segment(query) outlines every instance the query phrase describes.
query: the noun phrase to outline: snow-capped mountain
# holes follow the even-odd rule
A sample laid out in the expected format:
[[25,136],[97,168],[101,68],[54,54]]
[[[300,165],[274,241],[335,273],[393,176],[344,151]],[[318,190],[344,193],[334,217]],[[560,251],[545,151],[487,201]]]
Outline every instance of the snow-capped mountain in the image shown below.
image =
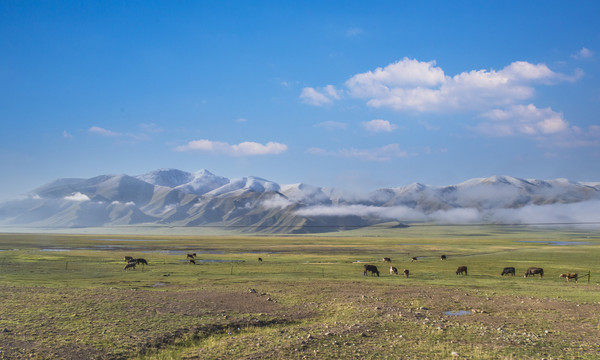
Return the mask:
[[530,219],[540,222],[549,217],[563,221],[597,221],[600,210],[600,183],[577,183],[565,179],[547,180],[528,180],[505,176],[471,179],[455,185],[433,186],[417,183],[394,188],[385,188],[361,195],[348,195],[342,191],[304,184],[279,184],[262,178],[250,176],[232,180],[215,175],[206,170],[191,173],[175,169],[161,169],[137,176],[119,175],[102,175],[87,179],[72,178],[55,180],[32,191],[17,199],[0,203],[0,225],[39,227],[79,227],[144,224],[159,224],[173,226],[199,226],[206,225],[240,229],[248,231],[291,232],[323,231],[365,226],[387,221],[502,222],[522,223]]

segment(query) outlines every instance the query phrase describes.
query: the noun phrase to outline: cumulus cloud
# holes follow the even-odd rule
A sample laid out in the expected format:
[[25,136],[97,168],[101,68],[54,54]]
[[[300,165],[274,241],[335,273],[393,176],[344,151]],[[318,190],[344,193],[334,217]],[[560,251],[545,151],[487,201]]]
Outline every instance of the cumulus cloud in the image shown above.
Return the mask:
[[505,110],[499,109],[495,109],[481,115],[489,120],[478,125],[477,130],[488,135],[499,136],[504,136],[518,134],[533,135],[544,134],[542,135],[554,134],[568,130],[569,126],[568,122],[564,120],[563,114],[555,112],[549,107],[541,110],[532,104],[527,105],[514,105]]
[[311,87],[305,87],[302,91],[300,97],[304,103],[316,106],[321,106],[329,104],[333,102],[333,100],[340,100],[341,96],[340,92],[332,85],[328,85],[323,88],[318,89],[318,90]]
[[406,151],[402,150],[398,144],[389,144],[385,146],[372,149],[362,149],[348,148],[335,151],[329,151],[319,148],[309,148],[307,152],[314,155],[329,156],[335,156],[349,158],[357,158],[370,161],[389,161],[395,158],[404,158],[410,156]]
[[233,156],[243,156],[266,155],[279,154],[287,151],[287,145],[275,142],[269,142],[266,144],[262,144],[254,142],[243,142],[239,144],[230,144],[222,142],[203,139],[191,141],[188,144],[176,147],[174,150],[179,152],[194,151],[200,151],[219,154],[223,154]]
[[523,61],[513,62],[501,70],[476,70],[466,71],[450,77],[433,61],[426,62],[405,58],[388,66],[352,76],[345,84],[351,97],[366,99],[369,106],[421,112],[461,111],[474,111],[496,106],[510,105],[532,97],[534,93],[533,84],[575,80],[582,75],[577,72],[573,77],[553,72],[544,64],[533,64]]
[[86,195],[82,193],[78,192],[77,192],[70,195],[64,197],[64,200],[81,202],[86,201],[90,201],[90,198]]
[[375,119],[377,120],[372,120],[367,122],[363,122],[362,125],[367,131],[375,133],[376,132],[390,132],[396,129],[396,125],[392,124],[388,121],[387,120]]
[[88,131],[91,133],[97,134],[102,136],[113,137],[117,137],[122,135],[122,133],[116,132],[111,131],[100,127],[94,126],[92,126]]

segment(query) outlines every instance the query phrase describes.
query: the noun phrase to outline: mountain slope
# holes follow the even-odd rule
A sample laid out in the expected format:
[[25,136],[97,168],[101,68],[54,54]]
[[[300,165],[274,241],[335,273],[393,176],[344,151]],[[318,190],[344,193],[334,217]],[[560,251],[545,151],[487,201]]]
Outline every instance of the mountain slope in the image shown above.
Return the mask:
[[[361,195],[349,195],[341,191],[304,184],[281,185],[268,180],[252,176],[231,180],[213,174],[206,170],[190,173],[174,169],[161,169],[134,177],[126,175],[102,175],[87,179],[59,179],[37,188],[21,197],[0,204],[0,225],[14,225],[36,227],[79,227],[148,224],[157,224],[173,226],[214,226],[256,232],[297,233],[331,231],[370,225],[392,220],[399,222],[414,221],[482,221],[493,222],[508,219],[518,222],[530,208],[542,214],[565,211],[564,205],[586,204],[586,215],[600,212],[600,183],[577,183],[564,179],[548,180],[522,179],[506,176],[471,179],[455,185],[443,186],[430,186],[418,183],[394,188],[385,188]],[[562,219],[578,211],[569,207],[568,214],[560,214]]]

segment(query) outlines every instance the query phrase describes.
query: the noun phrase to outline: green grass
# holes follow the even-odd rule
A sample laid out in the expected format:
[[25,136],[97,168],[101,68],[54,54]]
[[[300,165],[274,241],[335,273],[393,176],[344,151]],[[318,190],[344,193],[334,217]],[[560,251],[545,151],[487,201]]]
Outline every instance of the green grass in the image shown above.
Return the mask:
[[[600,328],[599,283],[600,232],[595,231],[493,227],[450,227],[421,225],[402,229],[383,227],[307,236],[212,236],[29,234],[0,234],[0,330],[6,329],[7,344],[0,344],[0,350],[15,357],[53,358],[76,350],[96,358],[210,359],[225,358],[393,358],[456,358],[452,354],[474,359],[595,358],[599,350],[596,339]],[[151,265],[123,272],[124,255],[146,258]],[[411,277],[389,276],[389,264],[380,261],[387,256],[399,270],[410,269]],[[478,310],[472,317],[444,317],[443,310]],[[381,277],[362,276],[363,263],[378,265]],[[522,278],[529,266],[544,267],[545,277]],[[581,275],[579,283],[566,283],[558,274],[575,271]],[[243,301],[250,288],[257,289],[256,304],[245,307]],[[500,271],[507,265],[518,269],[515,277],[500,277]],[[583,245],[558,246],[535,241],[587,242]],[[185,262],[186,252],[198,252],[197,266]],[[455,269],[462,264],[469,267],[469,276],[456,276]],[[32,349],[23,348],[21,340],[36,344]],[[572,326],[573,337],[561,329]],[[448,255],[448,261],[440,260],[440,254]]]

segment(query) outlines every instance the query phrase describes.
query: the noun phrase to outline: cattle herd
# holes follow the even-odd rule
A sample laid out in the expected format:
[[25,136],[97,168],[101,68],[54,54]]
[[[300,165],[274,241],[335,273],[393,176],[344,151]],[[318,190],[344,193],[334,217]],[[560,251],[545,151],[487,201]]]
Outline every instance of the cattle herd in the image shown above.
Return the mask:
[[[375,265],[365,264],[363,267],[363,273],[366,277],[369,273],[373,276],[380,276],[380,273],[378,269]],[[543,278],[544,270],[538,267],[530,267],[525,271],[524,277],[527,277],[536,275],[540,275],[540,278]],[[516,269],[513,267],[504,267],[500,275],[503,276],[516,276]],[[565,281],[574,280],[577,284],[578,278],[578,273],[565,273],[558,276],[567,280]],[[468,275],[468,270],[467,266],[459,266],[456,270],[456,275]],[[390,275],[399,275],[398,268],[390,265]],[[382,262],[391,263],[391,258],[387,257],[383,257]],[[408,278],[410,273],[408,269],[403,270],[404,277]],[[441,255],[440,260],[447,260],[447,255]],[[411,257],[411,262],[417,261],[418,257]],[[588,278],[589,274],[587,274]]]
[[[142,258],[134,258],[130,256],[125,256],[124,259],[126,264],[123,270],[135,269],[136,265],[148,265],[147,260]],[[363,273],[366,277],[370,272],[371,276],[379,277],[380,273],[376,265],[365,264],[363,267]],[[544,269],[537,267],[530,267],[525,272],[524,277],[539,275],[543,279]],[[517,270],[513,267],[504,267],[500,275],[503,276],[515,276]],[[567,282],[574,279],[577,284],[578,280],[578,273],[563,273],[558,277],[565,278]],[[456,275],[468,275],[468,270],[467,266],[459,266],[456,270]],[[188,253],[186,258],[190,264],[195,264],[196,253]],[[398,275],[399,273],[398,268],[390,265],[390,275]],[[404,269],[403,274],[405,278],[408,278],[410,273],[409,269]],[[384,257],[381,262],[391,263],[392,259],[388,257]],[[441,255],[440,260],[447,260],[447,255]],[[411,257],[411,262],[417,261],[418,257]],[[259,257],[258,261],[262,263],[263,259]]]

